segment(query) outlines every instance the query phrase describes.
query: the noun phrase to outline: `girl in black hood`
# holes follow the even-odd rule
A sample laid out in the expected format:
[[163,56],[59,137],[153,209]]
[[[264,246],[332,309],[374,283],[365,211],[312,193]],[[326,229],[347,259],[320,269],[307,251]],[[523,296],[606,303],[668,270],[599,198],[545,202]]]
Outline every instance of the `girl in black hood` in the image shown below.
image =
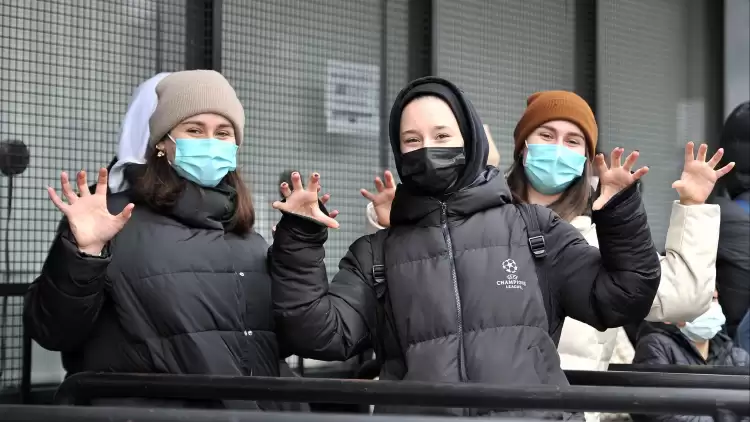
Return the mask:
[[[461,101],[456,92],[457,88],[438,82],[426,81],[405,92],[392,108],[390,116],[389,134],[398,173],[404,185],[417,195],[430,195],[445,196],[472,185],[486,171],[489,146],[485,131],[476,111],[468,101]],[[447,125],[441,124],[429,128],[432,121],[451,122]],[[432,136],[420,136],[420,132],[432,134]],[[426,115],[432,115],[430,120]]]
[[[650,308],[660,277],[659,264],[637,188],[625,183],[618,184],[620,192],[592,216],[598,222],[602,255],[582,238],[577,230],[545,208],[516,206],[504,178],[495,167],[486,166],[488,147],[484,127],[470,102],[454,84],[432,76],[411,82],[397,97],[390,118],[390,139],[402,184],[398,185],[390,217],[391,227],[353,242],[330,286],[326,274],[323,249],[328,227],[339,227],[319,204],[320,175],[314,173],[305,189],[297,172],[292,175],[292,188],[282,187],[286,200],[273,205],[283,213],[269,257],[279,342],[292,354],[322,360],[345,360],[373,347],[382,365],[380,379],[438,382],[474,382],[507,385],[568,385],[555,348],[565,315],[602,329],[641,320]],[[428,413],[485,414],[474,409],[433,409]],[[401,413],[428,412],[424,409],[390,409]],[[623,168],[612,170],[628,174],[622,180],[630,180],[631,173]],[[513,415],[534,415],[534,412],[504,412]]]

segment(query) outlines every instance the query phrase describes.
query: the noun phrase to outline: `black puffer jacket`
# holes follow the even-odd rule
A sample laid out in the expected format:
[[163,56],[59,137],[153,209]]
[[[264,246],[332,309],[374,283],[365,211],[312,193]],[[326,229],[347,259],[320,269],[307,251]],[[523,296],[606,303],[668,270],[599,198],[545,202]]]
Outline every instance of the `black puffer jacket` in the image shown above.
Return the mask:
[[[677,326],[653,323],[644,326],[639,336],[633,363],[638,364],[661,365],[688,365],[746,367],[750,366],[750,357],[746,351],[735,346],[728,336],[722,333],[717,334],[709,343],[709,351],[708,358],[704,359],[693,343],[681,333]],[[632,415],[635,422],[711,422],[713,418],[706,416],[663,415]]]
[[[201,191],[190,183],[187,189],[170,215],[162,215],[151,211],[146,205],[137,203],[130,221],[110,243],[106,257],[87,257],[79,252],[66,222],[61,225],[39,278],[31,285],[26,297],[24,316],[25,325],[32,337],[44,348],[62,352],[63,365],[69,374],[84,371],[100,371],[149,373],[279,376],[279,357],[272,313],[271,283],[266,266],[267,243],[254,231],[244,237],[225,232],[222,221],[227,221],[232,206],[230,192],[221,189]],[[126,192],[108,196],[109,211],[118,214],[130,200]],[[254,404],[231,402],[230,407],[255,407]]]
[[[719,295],[719,301],[727,319],[726,328],[729,335],[733,337],[741,320],[750,308],[750,214],[733,200],[726,197],[718,197],[713,201],[720,206],[721,217],[716,266],[716,284]],[[750,190],[735,198],[750,201]]]
[[735,168],[720,180],[725,195],[715,198],[715,203],[721,206],[721,224],[716,266],[716,280],[720,303],[727,319],[726,329],[730,336],[734,337],[738,325],[750,306],[750,213],[736,201],[750,202],[750,102],[746,102],[736,107],[726,120],[719,145],[725,149],[725,153],[722,165],[732,161],[736,162]]
[[[507,385],[567,385],[556,349],[564,316],[572,316],[600,329],[615,327],[642,319],[648,312],[659,284],[660,267],[637,189],[629,188],[592,216],[598,228],[601,251],[588,245],[576,229],[545,208],[537,206],[548,255],[543,261],[540,280],[528,244],[527,231],[502,175],[493,168],[475,175],[475,182],[443,200],[411,195],[399,185],[391,214],[391,225],[384,242],[387,287],[385,307],[390,322],[381,333],[375,330],[379,303],[370,275],[373,263],[372,235],[357,239],[339,265],[339,271],[329,286],[323,261],[327,230],[316,223],[291,215],[282,216],[269,257],[280,342],[299,356],[324,360],[345,360],[382,341],[386,353],[381,379],[398,379],[436,382],[480,382]],[[468,102],[461,96],[471,114],[474,137],[463,139],[478,151],[485,142],[481,123]],[[452,414],[478,414],[473,410],[452,409]]]

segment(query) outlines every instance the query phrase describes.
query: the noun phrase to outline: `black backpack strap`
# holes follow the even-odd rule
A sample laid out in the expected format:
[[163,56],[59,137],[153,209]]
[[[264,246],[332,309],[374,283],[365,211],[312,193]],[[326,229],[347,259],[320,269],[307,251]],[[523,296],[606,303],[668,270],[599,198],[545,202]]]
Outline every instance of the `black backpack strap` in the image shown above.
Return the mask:
[[539,217],[537,211],[537,206],[523,203],[524,204],[516,204],[522,218],[527,228],[528,242],[531,252],[535,259],[540,259],[546,257],[547,255],[545,239],[539,227]]
[[373,346],[376,356],[376,360],[382,364],[384,355],[383,338],[382,338],[386,321],[386,313],[385,308],[387,289],[384,261],[385,236],[387,235],[387,230],[380,230],[371,236],[372,260],[371,276],[378,304],[376,308],[377,316],[375,331],[373,334]]

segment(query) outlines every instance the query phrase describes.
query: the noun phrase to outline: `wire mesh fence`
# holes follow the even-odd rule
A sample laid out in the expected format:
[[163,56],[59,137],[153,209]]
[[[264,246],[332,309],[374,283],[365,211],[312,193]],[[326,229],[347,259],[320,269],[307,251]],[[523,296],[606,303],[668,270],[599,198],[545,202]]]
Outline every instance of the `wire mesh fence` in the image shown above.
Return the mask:
[[[91,170],[108,164],[115,153],[121,121],[132,91],[140,82],[161,70],[179,70],[184,68],[185,47],[184,2],[179,0],[157,1],[40,1],[0,3],[0,51],[3,59],[0,63],[0,141],[16,140],[24,143],[30,151],[30,164],[22,174],[1,179],[4,201],[1,213],[4,224],[2,230],[3,283],[29,283],[38,275],[61,215],[49,202],[44,187],[59,185],[59,171]],[[22,297],[3,298],[0,332],[0,348],[6,355],[0,361],[0,387],[16,385],[20,380]],[[8,209],[6,200],[12,196],[12,209]]]

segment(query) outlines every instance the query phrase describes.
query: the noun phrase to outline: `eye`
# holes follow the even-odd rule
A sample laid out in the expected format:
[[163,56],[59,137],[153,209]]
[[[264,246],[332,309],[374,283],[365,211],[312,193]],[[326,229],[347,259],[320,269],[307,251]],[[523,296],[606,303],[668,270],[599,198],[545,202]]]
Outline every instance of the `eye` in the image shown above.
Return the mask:
[[192,134],[199,134],[202,132],[197,128],[193,127],[186,130],[188,131],[185,132]]
[[540,137],[546,140],[554,140],[554,136],[549,132],[543,132],[539,133],[539,135]]
[[410,143],[419,142],[419,139],[417,138],[411,137],[413,138],[408,138],[404,140],[404,143]]
[[577,138],[570,138],[569,140],[568,138],[568,143],[569,143],[573,145],[578,145],[582,144],[582,143],[581,139]]
[[217,131],[217,136],[223,138],[227,137],[231,137],[232,135],[230,132],[226,131],[219,131],[218,133]]
[[437,139],[444,139],[452,137],[448,134],[442,133],[437,135]]

